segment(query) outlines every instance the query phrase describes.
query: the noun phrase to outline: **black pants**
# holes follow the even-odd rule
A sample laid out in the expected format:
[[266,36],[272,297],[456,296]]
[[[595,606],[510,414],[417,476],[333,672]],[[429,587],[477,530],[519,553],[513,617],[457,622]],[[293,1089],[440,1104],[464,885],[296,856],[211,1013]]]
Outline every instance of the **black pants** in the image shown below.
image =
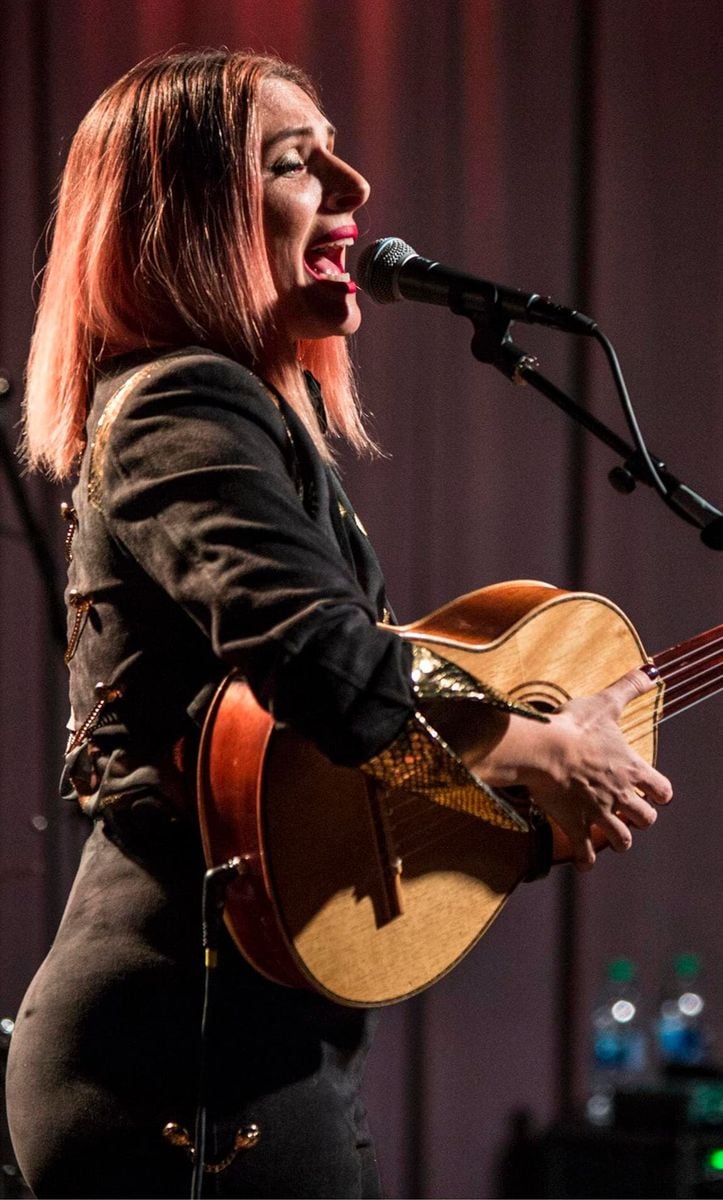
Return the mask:
[[[7,1086],[9,1124],[19,1164],[34,1193],[44,1199],[189,1197],[192,1167],[187,1151],[164,1138],[164,1127],[172,1121],[194,1135],[203,975],[199,933],[200,872],[196,874],[195,853],[178,847],[161,863],[142,863],[121,850],[97,827],[89,839],[56,941],[23,999],[10,1049]],[[280,987],[259,977],[226,938],[222,943],[210,1025],[207,1165],[230,1159],[222,1171],[205,1173],[204,1194],[210,1197],[379,1197],[376,1163],[358,1090],[375,1017],[372,1012],[335,1005],[313,992]],[[252,1122],[261,1129],[257,1144],[232,1155],[236,1132]]]

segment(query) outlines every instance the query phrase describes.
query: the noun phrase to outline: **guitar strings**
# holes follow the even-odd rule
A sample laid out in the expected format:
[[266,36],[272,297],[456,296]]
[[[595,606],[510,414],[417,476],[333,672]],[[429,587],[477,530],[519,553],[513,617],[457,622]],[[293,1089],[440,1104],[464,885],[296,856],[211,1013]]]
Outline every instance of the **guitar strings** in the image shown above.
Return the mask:
[[[424,801],[416,797],[410,797],[393,803],[388,809],[391,830],[396,845],[400,847],[404,843],[404,857],[426,848],[433,842],[424,842],[425,835],[435,829],[435,841],[437,829],[445,825],[452,826],[459,823],[458,819],[462,814],[456,810],[437,804],[433,801]],[[400,809],[418,808],[424,804],[429,819],[420,823],[418,815],[411,811],[407,819],[397,820],[397,814]],[[415,845],[412,839],[421,837],[423,841]]]
[[723,691],[723,683],[719,687],[712,691],[706,690],[701,693],[697,700],[693,700],[681,708],[676,708],[675,712],[666,714],[659,719],[657,725],[663,725],[663,722],[670,720],[671,716],[676,716],[680,713],[687,713],[689,708],[695,708],[695,704],[699,704],[711,696],[717,696],[719,692]]
[[[706,646],[719,644],[723,638],[723,624],[698,635],[689,641],[670,648],[655,655],[653,661],[658,665],[668,667],[682,661],[692,653],[696,653]],[[674,657],[668,658],[669,654]]]
[[[683,702],[694,696],[701,700],[708,694],[715,694],[719,690],[716,686],[723,678],[723,673],[719,669],[723,664],[723,659],[707,665],[704,670],[689,673],[666,688],[664,700],[665,712],[655,723],[659,724],[680,712],[685,710],[687,706]],[[639,710],[648,708],[654,696],[647,694],[632,702],[627,709],[628,720],[621,722],[622,727],[631,729],[636,727]],[[629,720],[630,716],[637,718],[631,724]]]
[[[723,671],[719,670],[723,665],[719,649],[711,652],[707,643],[696,652],[680,656],[661,668],[661,675],[665,682],[669,677],[673,681],[666,686],[663,715],[654,720],[655,729],[665,721],[723,690],[723,685],[716,687],[723,679]],[[628,706],[626,718],[620,724],[626,735],[634,732],[639,725],[648,722],[648,716],[639,717],[639,710],[648,708],[651,696],[647,694],[634,701]],[[715,647],[723,646],[723,638],[718,638],[712,643]],[[676,670],[669,669],[679,662],[684,663]]]
[[[658,664],[661,676],[668,684],[668,691],[680,683],[684,683],[705,671],[723,663],[723,637],[713,642],[704,644],[695,651],[682,655],[668,663]],[[709,668],[704,668],[707,662]]]
[[[723,676],[718,676],[715,682],[720,682],[720,686],[711,689],[709,684],[693,689],[677,697],[678,702],[682,700],[690,701],[685,704],[678,703],[677,707],[654,720],[652,728],[656,729],[671,718],[689,710],[706,699],[723,692]],[[631,723],[626,721],[621,727],[631,743],[639,742],[648,730],[648,717]],[[637,737],[628,737],[639,727],[645,727]]]
[[[666,674],[671,673],[671,669],[682,663],[684,668],[688,660],[697,661],[703,651],[711,649],[714,655],[723,645],[723,632],[719,636],[713,637],[708,635],[705,641],[696,646],[687,648],[684,652],[679,654],[674,658],[666,660],[665,653],[653,658],[654,663],[659,666],[661,671]],[[720,627],[710,633],[718,635]]]
[[[723,682],[719,687],[712,690],[708,688],[694,689],[678,698],[679,701],[688,700],[688,704],[681,704],[674,710],[657,717],[653,717],[649,714],[636,715],[637,719],[621,722],[621,728],[630,744],[635,745],[642,741],[645,737],[656,730],[666,721],[682,712],[686,711],[711,696],[717,694],[723,690]],[[698,689],[701,694],[696,696]]]
[[[694,681],[705,672],[700,670],[701,664],[709,663],[708,670],[723,663],[723,657],[719,657],[723,651],[723,635],[705,642],[694,650],[689,650],[666,662],[661,662],[662,656],[653,659],[654,664],[659,668],[661,678],[666,682],[666,700],[683,686]],[[643,696],[638,699],[643,702],[647,697]],[[718,630],[710,631],[717,634]],[[631,705],[635,706],[636,700]]]
[[[437,804],[435,817],[419,828],[420,841],[400,839],[396,847],[403,864],[413,858],[426,852],[432,847],[436,848],[439,842],[446,836],[459,832],[460,827],[464,825],[466,833],[468,827],[467,822],[479,819],[466,814],[447,809]],[[465,816],[468,821],[461,821]]]
[[[660,723],[679,713],[688,709],[692,705],[680,703],[694,696],[698,697],[692,703],[696,703],[710,695],[715,695],[721,689],[716,686],[723,677],[720,673],[712,676],[710,668],[697,677],[699,681],[696,686],[686,691],[681,680],[680,691],[676,692],[674,700],[667,705],[664,715],[659,719]],[[685,680],[686,684],[694,681]]]

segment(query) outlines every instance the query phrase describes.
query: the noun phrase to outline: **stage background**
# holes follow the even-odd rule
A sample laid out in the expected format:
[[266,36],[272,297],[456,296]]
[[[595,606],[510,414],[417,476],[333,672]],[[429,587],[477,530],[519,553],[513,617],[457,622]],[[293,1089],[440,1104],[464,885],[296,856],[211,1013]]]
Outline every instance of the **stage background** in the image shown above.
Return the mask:
[[[337,0],[4,0],[1,21],[0,359],[13,386],[0,414],[6,441],[14,446],[33,306],[33,283],[53,189],[74,127],[101,90],[141,57],[179,45],[269,49],[304,66],[319,83],[343,153],[372,181],[372,199],[360,222],[365,242],[386,234],[404,237],[422,254],[518,287],[537,290],[593,313],[616,346],[649,443],[677,475],[715,503],[722,504],[721,306],[721,65],[723,5],[713,0]],[[720,730],[723,698],[697,708],[663,731],[661,762],[676,782],[676,802],[626,856],[609,856],[579,882],[561,872],[544,883],[521,887],[494,928],[455,972],[423,997],[387,1011],[370,1065],[367,1092],[389,1196],[495,1196],[494,1164],[512,1109],[528,1106],[540,1122],[554,1115],[561,1095],[585,1093],[585,1016],[606,956],[627,953],[639,963],[646,995],[652,1000],[666,960],[683,948],[703,954],[711,1019],[723,1043]],[[367,304],[357,347],[364,399],[388,458],[373,464],[345,460],[346,481],[380,553],[399,618],[410,620],[455,595],[497,580],[523,577],[606,593],[630,615],[651,651],[722,621],[722,560],[646,488],[622,497],[606,481],[615,460],[545,400],[471,360],[468,324],[440,309],[406,303],[384,309]],[[62,650],[53,635],[50,606],[6,471],[0,483],[0,866],[0,1015],[12,1015],[53,934],[85,831],[80,818],[55,800],[66,715]],[[543,370],[624,434],[613,388],[599,351],[558,333],[516,327],[517,341],[540,356]],[[52,549],[55,587],[62,586],[61,489],[24,479],[33,514]],[[561,1020],[560,979],[566,979],[567,1015]],[[570,910],[576,921],[573,939],[562,937]]]

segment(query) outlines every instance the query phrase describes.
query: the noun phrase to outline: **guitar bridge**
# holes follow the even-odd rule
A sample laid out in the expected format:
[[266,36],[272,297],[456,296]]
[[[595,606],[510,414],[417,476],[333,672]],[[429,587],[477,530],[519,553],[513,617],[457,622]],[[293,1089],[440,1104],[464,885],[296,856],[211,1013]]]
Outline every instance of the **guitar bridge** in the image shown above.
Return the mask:
[[378,925],[385,924],[404,914],[404,900],[401,880],[403,869],[403,863],[395,848],[386,810],[380,795],[381,789],[368,780],[368,810],[371,822],[378,869],[382,884],[381,894],[382,904],[382,911],[377,918]]

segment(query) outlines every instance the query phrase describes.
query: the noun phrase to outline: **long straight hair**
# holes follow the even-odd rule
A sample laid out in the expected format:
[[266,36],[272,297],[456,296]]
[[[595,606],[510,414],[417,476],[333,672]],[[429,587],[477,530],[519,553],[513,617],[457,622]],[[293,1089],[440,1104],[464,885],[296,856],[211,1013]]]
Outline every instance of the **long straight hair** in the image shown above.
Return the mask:
[[297,85],[319,106],[315,89],[304,72],[275,58],[226,50],[163,55],[140,63],[102,94],[79,126],[71,146],[59,189],[52,244],[44,276],[27,369],[24,450],[28,463],[60,480],[72,472],[84,447],[84,430],[96,372],[113,357],[146,348],[176,348],[195,343],[227,354],[262,374],[286,396],[306,425],[324,458],[332,456],[303,382],[302,367],[313,370],[324,390],[329,430],[361,449],[373,446],[362,425],[346,341],[342,336],[298,342],[293,360],[276,353],[277,338],[271,315],[276,295],[264,242],[258,93],[263,80],[280,77]]

